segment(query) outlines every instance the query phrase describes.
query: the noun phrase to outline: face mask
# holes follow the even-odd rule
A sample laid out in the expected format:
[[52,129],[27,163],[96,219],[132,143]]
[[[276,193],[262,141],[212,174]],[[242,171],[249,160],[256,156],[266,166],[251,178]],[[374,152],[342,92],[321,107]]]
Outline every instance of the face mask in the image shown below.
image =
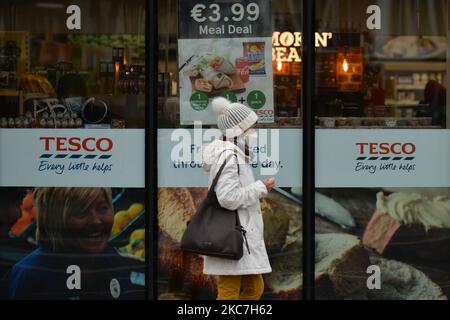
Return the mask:
[[237,137],[236,141],[238,146],[239,147],[243,150],[249,149],[251,159],[253,155],[252,151],[255,146],[257,146],[258,142],[258,135],[257,130],[252,128],[248,130],[243,134]]
[[80,113],[82,108],[83,101],[83,97],[71,97],[64,99],[65,104],[67,108],[71,111],[75,113]]

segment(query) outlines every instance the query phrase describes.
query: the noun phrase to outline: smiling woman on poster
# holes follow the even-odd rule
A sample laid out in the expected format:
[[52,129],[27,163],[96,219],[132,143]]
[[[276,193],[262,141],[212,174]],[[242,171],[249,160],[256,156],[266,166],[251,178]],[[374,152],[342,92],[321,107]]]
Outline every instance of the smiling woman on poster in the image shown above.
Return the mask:
[[132,298],[131,292],[130,271],[125,261],[114,248],[107,246],[114,218],[114,213],[111,190],[107,188],[38,188],[34,190],[33,199],[37,216],[37,229],[36,236],[39,247],[19,261],[12,269],[9,276],[9,299],[123,299]]

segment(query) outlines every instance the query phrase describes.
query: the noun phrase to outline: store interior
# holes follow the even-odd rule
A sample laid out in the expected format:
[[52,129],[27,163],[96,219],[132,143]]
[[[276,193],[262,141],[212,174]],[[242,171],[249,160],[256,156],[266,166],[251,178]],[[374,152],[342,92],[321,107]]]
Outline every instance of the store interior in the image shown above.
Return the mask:
[[[447,127],[446,97],[447,89],[447,0],[429,1],[383,1],[378,4],[385,14],[381,15],[381,30],[368,30],[366,23],[369,16],[366,11],[371,2],[367,0],[349,3],[349,0],[322,0],[316,2],[316,98],[316,128],[405,129],[439,129]],[[271,124],[259,124],[260,127],[302,127],[301,85],[301,2],[283,0],[272,3],[274,98],[275,121]],[[161,1],[158,8],[164,18],[159,20],[159,40],[158,111],[159,127],[180,127],[177,57],[177,1]],[[396,12],[403,12],[400,17]]]
[[383,1],[378,4],[383,13],[380,17],[380,30],[368,30],[366,8],[370,6],[370,1],[349,2],[343,1],[318,1],[317,12],[318,33],[322,35],[325,31],[331,35],[330,41],[324,46],[321,42],[317,49],[316,80],[318,126],[329,128],[413,128],[438,129],[447,127],[446,112],[447,66],[447,1]]
[[[108,1],[84,2],[84,8],[89,6],[91,10],[83,12],[80,30],[71,31],[66,28],[65,13],[66,4],[62,1],[48,1],[44,3],[18,2],[3,4],[11,10],[0,10],[3,15],[1,19],[0,46],[0,128],[145,128],[145,1],[119,1],[115,7]],[[129,14],[134,14],[137,19],[123,19]]]

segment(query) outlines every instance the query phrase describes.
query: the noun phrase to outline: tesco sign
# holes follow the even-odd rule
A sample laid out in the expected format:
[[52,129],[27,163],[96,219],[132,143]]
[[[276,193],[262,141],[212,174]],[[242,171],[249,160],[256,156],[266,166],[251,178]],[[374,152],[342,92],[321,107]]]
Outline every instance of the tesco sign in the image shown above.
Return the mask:
[[41,142],[42,141],[45,151],[62,152],[78,152],[82,151],[89,152],[110,152],[113,148],[113,142],[111,139],[104,137],[99,138],[91,137],[84,138],[76,137],[40,137]]
[[360,155],[386,155],[390,154],[399,155],[413,155],[416,151],[416,147],[414,143],[408,142],[404,143],[398,142],[393,143],[385,142],[380,143],[376,142],[359,142],[355,144],[359,151]]

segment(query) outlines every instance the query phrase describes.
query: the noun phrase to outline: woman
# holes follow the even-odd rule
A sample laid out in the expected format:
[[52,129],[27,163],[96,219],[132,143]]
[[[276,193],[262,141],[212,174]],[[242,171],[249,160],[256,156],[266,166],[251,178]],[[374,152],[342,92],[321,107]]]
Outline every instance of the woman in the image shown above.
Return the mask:
[[260,205],[260,198],[264,197],[274,187],[274,179],[270,178],[260,181],[255,181],[249,162],[252,158],[250,142],[255,141],[257,137],[257,133],[254,127],[257,121],[257,115],[250,108],[238,103],[230,103],[226,98],[215,98],[212,103],[214,110],[219,114],[217,123],[224,135],[220,138],[203,147],[203,168],[209,172],[209,187],[221,166],[226,161],[224,168],[216,186],[216,195],[221,206],[230,210],[238,210],[240,221],[246,232],[250,253],[245,248],[243,257],[239,260],[231,260],[213,257],[205,257],[204,264],[204,274],[217,275],[218,300],[259,300],[264,290],[264,283],[262,274],[270,273],[271,269],[263,237],[263,222]]
[[122,299],[131,297],[130,271],[127,267],[123,258],[112,248],[107,245],[114,219],[111,190],[107,188],[57,188],[38,188],[34,191],[33,200],[37,216],[37,229],[36,236],[39,247],[21,260],[10,271],[9,299]]

